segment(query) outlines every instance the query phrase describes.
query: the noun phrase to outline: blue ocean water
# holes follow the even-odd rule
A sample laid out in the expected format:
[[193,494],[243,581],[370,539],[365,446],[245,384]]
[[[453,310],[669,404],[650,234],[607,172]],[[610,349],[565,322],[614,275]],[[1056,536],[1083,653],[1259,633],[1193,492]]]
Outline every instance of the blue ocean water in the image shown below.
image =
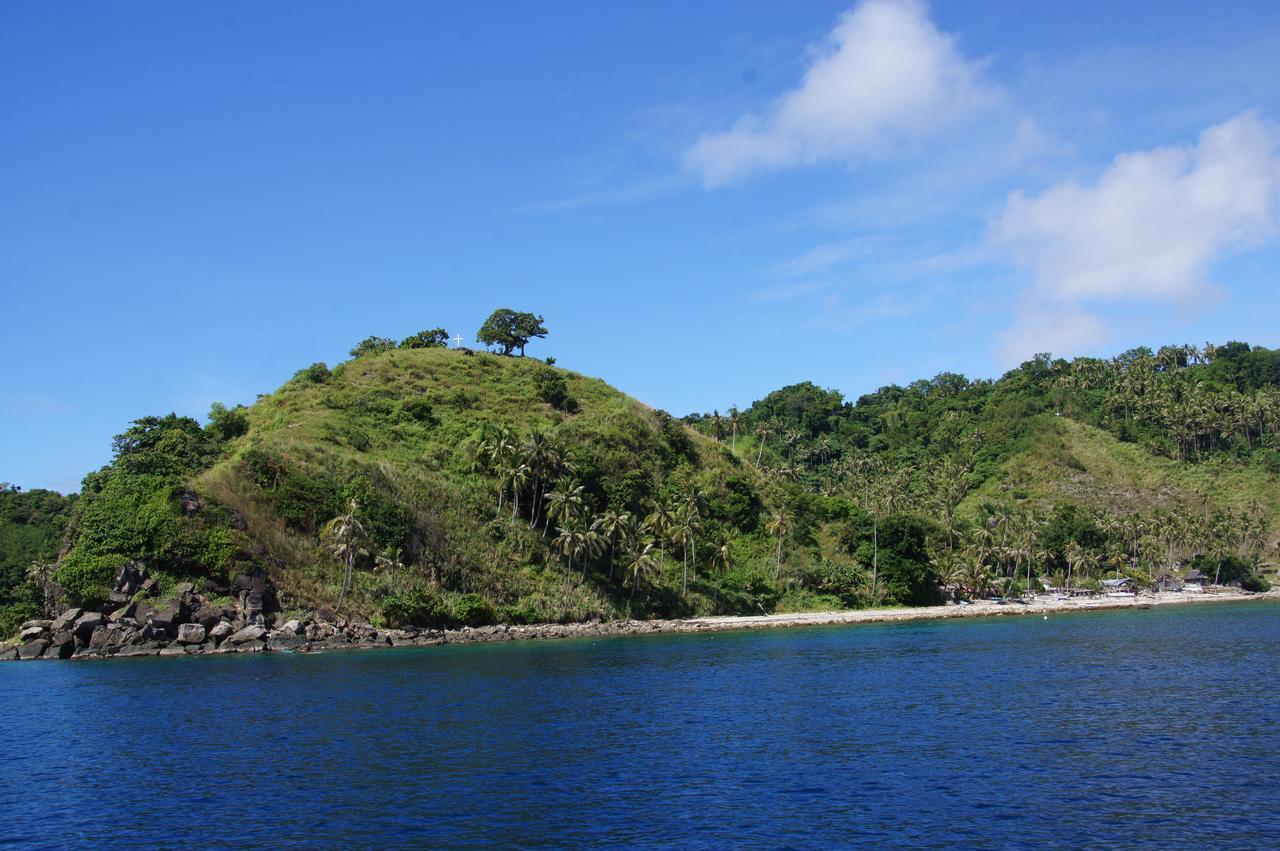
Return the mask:
[[1276,791],[1280,786],[1280,604],[1252,603],[1037,617],[339,653],[0,665],[6,719],[0,747],[0,842],[18,846],[522,846],[829,847],[838,845],[1280,847]]

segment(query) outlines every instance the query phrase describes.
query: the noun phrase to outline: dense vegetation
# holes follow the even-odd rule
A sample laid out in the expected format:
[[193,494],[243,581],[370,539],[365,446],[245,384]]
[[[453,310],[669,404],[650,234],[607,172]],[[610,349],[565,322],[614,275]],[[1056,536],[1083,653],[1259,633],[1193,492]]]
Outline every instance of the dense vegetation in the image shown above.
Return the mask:
[[315,363],[249,408],[215,407],[205,425],[174,415],[141,418],[115,439],[113,463],[87,477],[78,499],[6,489],[0,525],[5,630],[47,605],[102,601],[123,562],[140,558],[167,586],[188,578],[219,594],[239,572],[263,567],[290,608],[328,607],[389,624],[478,624],[934,603],[945,594],[1013,593],[1027,585],[1093,584],[1103,575],[1125,574],[1143,583],[1194,566],[1219,579],[1263,588],[1276,530],[1280,442],[1280,352],[1233,343],[1220,347],[1136,350],[1109,361],[1038,357],[994,381],[971,381],[954,374],[878,390],[853,402],[807,382],[778,390],[744,410],[675,419],[623,396],[602,382],[513,354],[547,334],[541,317],[500,309],[478,335],[495,353],[448,350],[444,329],[427,330],[400,342],[369,336],[337,368]]
[[54,562],[57,556],[68,518],[75,500],[47,490],[22,491],[15,485],[0,482],[0,636],[11,634],[24,621],[39,616],[46,604],[45,595],[50,588]]

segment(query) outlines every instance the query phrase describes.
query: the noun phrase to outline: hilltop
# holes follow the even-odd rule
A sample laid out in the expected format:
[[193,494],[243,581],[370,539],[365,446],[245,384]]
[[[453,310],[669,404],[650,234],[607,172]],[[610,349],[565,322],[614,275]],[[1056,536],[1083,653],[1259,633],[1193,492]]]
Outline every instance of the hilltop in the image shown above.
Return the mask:
[[[1198,566],[1219,580],[1264,587],[1278,529],[1277,352],[1232,343],[1205,357],[1138,350],[1109,361],[1035,359],[993,382],[948,374],[845,401],[839,393],[806,383],[780,389],[744,410],[677,418],[628,397],[602,381],[522,356],[448,349],[438,328],[399,343],[371,337],[334,369],[315,363],[247,408],[214,407],[206,424],[175,415],[143,417],[115,439],[113,464],[87,476],[79,498],[9,492],[3,532],[5,631],[47,607],[121,605],[123,571],[150,576],[149,600],[196,590],[223,607],[254,587],[254,613],[274,619],[321,609],[387,626],[565,622],[937,603],[946,595],[1016,594],[1027,584],[1086,583],[1121,572],[1145,583]],[[493,345],[512,353],[543,329],[540,317],[511,313],[507,326],[487,326]]]

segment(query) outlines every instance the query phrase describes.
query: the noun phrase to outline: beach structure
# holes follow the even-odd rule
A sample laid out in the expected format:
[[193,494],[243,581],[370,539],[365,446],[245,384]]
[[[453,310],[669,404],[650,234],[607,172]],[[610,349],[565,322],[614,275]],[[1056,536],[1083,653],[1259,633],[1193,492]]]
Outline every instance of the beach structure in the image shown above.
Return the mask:
[[1158,592],[1174,592],[1182,590],[1183,585],[1183,581],[1172,573],[1166,571],[1158,575],[1155,580],[1155,587]]
[[1190,592],[1198,592],[1203,591],[1204,585],[1207,584],[1207,577],[1198,569],[1193,569],[1183,576],[1183,590]]
[[1133,581],[1129,578],[1102,579],[1103,591],[1107,597],[1135,597],[1135,586]]

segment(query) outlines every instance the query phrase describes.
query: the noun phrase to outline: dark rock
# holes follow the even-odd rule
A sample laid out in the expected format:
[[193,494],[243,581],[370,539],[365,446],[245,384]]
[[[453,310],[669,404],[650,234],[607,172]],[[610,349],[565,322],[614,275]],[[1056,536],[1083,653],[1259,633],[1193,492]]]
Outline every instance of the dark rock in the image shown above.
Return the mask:
[[77,639],[83,644],[88,644],[89,640],[96,629],[103,624],[105,620],[102,614],[97,612],[87,612],[79,617],[75,622],[72,630]]
[[177,639],[178,643],[185,645],[199,644],[203,643],[206,637],[206,631],[205,627],[197,623],[187,623],[180,626],[178,630]]
[[82,608],[72,608],[65,611],[51,622],[50,629],[55,632],[68,629],[74,624],[74,622],[84,613]]
[[158,654],[158,649],[154,647],[142,645],[130,645],[120,649],[115,655],[119,657],[154,656]]
[[140,623],[145,624],[154,614],[154,610],[148,605],[141,601],[137,601],[133,606],[133,610],[130,615]]
[[240,645],[256,641],[266,635],[266,628],[255,625],[250,625],[231,635],[225,639],[225,643],[233,645]]
[[46,652],[46,656],[65,659],[71,657],[75,649],[75,638],[72,632],[64,629],[53,634],[49,648]]
[[118,623],[131,616],[136,607],[135,603],[130,602],[126,605],[120,607],[107,615],[107,621],[111,623]]
[[188,646],[176,642],[161,649],[158,653],[159,656],[168,656],[185,655],[188,651]]
[[13,661],[19,659],[19,652],[17,647],[7,647],[0,650],[0,661]]
[[265,573],[261,567],[256,567],[251,571],[238,575],[233,582],[233,589],[246,622],[255,624],[263,622],[266,616],[279,610],[273,590],[267,581]]
[[145,597],[150,597],[154,595],[157,585],[157,581],[155,578],[151,578],[144,581],[139,588],[139,592]]
[[51,620],[43,619],[37,619],[35,620],[29,620],[21,624],[20,628],[24,631],[31,628],[38,627],[42,629],[47,629],[51,626],[52,622]]
[[193,515],[198,512],[201,506],[201,501],[199,497],[193,490],[187,489],[183,489],[177,494],[179,503],[184,513],[189,516]]
[[289,632],[278,632],[270,636],[267,646],[273,651],[282,650],[295,650],[307,642],[305,638],[296,634]]
[[117,591],[113,591],[108,594],[107,602],[103,610],[114,610],[125,605],[131,601],[133,595]]
[[190,620],[194,623],[201,625],[207,631],[215,627],[222,618],[222,614],[221,610],[215,608],[210,605],[206,604],[199,607],[191,616]]
[[147,578],[147,572],[144,564],[140,561],[135,559],[125,563],[121,568],[116,578],[113,592],[124,595],[123,599],[127,600],[139,591]]
[[207,637],[211,639],[216,643],[221,643],[224,639],[235,631],[231,624],[225,621],[221,621],[208,631]]
[[19,637],[24,642],[28,642],[40,637],[48,632],[48,627],[45,625],[33,625],[29,626],[25,626],[21,629]]
[[18,655],[20,659],[27,660],[39,658],[40,656],[50,644],[49,640],[41,639],[37,639],[21,645],[18,649]]

